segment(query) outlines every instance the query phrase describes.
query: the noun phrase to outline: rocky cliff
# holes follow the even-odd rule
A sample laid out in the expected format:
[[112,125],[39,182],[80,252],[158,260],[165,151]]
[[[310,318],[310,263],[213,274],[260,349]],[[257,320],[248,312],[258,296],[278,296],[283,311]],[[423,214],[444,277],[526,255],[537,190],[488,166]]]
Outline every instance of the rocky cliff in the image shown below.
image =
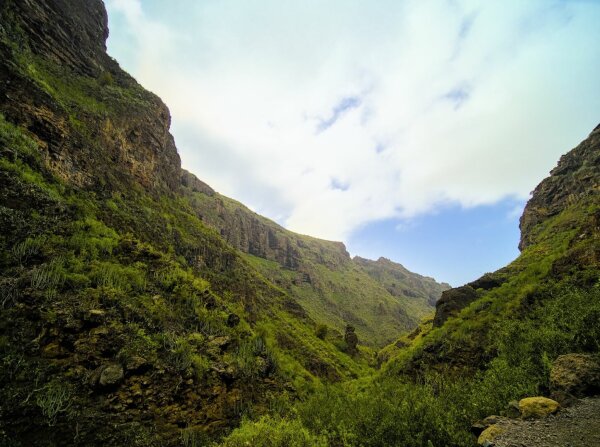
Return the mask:
[[[597,242],[600,232],[600,214],[597,210],[586,214],[586,208],[593,209],[600,203],[600,126],[597,126],[588,137],[576,147],[561,157],[556,168],[535,189],[525,208],[520,220],[521,237],[519,245],[520,250],[525,250],[548,237],[544,223],[561,214],[580,211],[581,215],[573,216],[562,231],[571,230],[576,232],[576,240],[570,242],[570,250],[554,262],[552,274],[557,277],[562,269],[568,273],[573,267],[582,268],[586,266],[597,266],[600,262],[600,246]],[[440,326],[451,316],[455,315],[480,297],[487,291],[501,286],[506,280],[510,270],[505,268],[493,273],[488,273],[481,278],[464,286],[445,291],[436,305],[435,326]],[[589,239],[590,244],[581,244]]]
[[105,42],[108,35],[107,15],[101,1],[90,0],[75,2],[57,0],[47,1],[8,1],[3,2],[1,9],[3,39],[0,44],[0,83],[2,90],[0,97],[0,110],[14,123],[30,130],[44,149],[45,159],[52,171],[68,182],[98,191],[130,187],[134,184],[156,191],[177,190],[181,179],[180,160],[169,130],[170,118],[169,111],[159,98],[143,89],[106,54]]
[[[556,338],[563,328],[570,327],[568,337],[573,348],[593,349],[595,341],[584,340],[588,335],[579,335],[600,322],[596,302],[581,302],[579,297],[589,295],[594,301],[600,275],[600,126],[594,129],[586,139],[560,159],[556,168],[535,189],[521,217],[520,257],[507,266],[463,286],[444,291],[436,307],[432,330],[421,333],[418,347],[408,348],[412,353],[394,366],[403,371],[420,374],[428,369],[463,368],[483,368],[507,347],[502,337],[509,337],[505,328],[516,324],[529,325],[553,324],[552,328],[541,326],[531,330],[527,337],[540,337],[550,331]],[[550,344],[560,351],[560,343],[554,339]],[[577,290],[576,299],[569,296]],[[551,306],[563,306],[560,311]],[[534,355],[529,352],[523,358]]]
[[[145,90],[106,54],[107,18],[100,0],[4,0],[0,6],[0,262],[0,445],[199,445],[232,429],[244,415],[262,415],[283,396],[296,396],[321,384],[359,376],[369,370],[370,353],[363,345],[380,345],[415,325],[422,306],[408,295],[394,296],[350,258],[343,244],[294,234],[216,192],[182,167],[171,133],[169,111],[159,98]],[[344,340],[343,331],[350,322],[356,329],[351,346]]]
[[[521,239],[518,247],[522,250],[535,243],[538,233],[539,224],[551,217],[557,215],[570,206],[585,203],[597,203],[600,195],[600,124],[591,133],[584,141],[575,148],[561,157],[556,167],[550,172],[550,176],[543,180],[534,190],[531,198],[528,202],[520,219]],[[593,232],[597,231],[598,227],[588,229]]]

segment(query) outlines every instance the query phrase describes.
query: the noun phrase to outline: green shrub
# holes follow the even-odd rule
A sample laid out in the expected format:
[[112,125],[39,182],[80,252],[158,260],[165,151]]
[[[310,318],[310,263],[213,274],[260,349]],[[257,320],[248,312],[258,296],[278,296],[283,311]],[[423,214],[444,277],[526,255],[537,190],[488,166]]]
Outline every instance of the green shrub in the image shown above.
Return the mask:
[[62,413],[67,413],[71,407],[72,403],[72,392],[68,386],[58,381],[52,381],[47,384],[37,392],[36,398],[36,402],[38,406],[47,420],[48,425],[53,426],[56,422],[57,417]]
[[318,338],[322,340],[326,338],[328,332],[328,328],[327,325],[323,324],[318,324],[315,331],[315,334]]
[[326,447],[328,444],[324,438],[313,435],[296,419],[282,419],[265,416],[255,422],[245,421],[227,437],[219,444],[223,447],[245,447],[249,446],[258,447]]
[[40,290],[52,289],[62,284],[66,277],[64,270],[62,266],[63,262],[63,258],[56,258],[51,261],[33,269],[31,272],[31,284],[32,288]]
[[42,251],[42,248],[46,242],[46,238],[43,236],[38,236],[40,237],[28,238],[14,246],[11,251],[12,256],[17,263],[22,265],[26,262],[33,257],[41,255]]

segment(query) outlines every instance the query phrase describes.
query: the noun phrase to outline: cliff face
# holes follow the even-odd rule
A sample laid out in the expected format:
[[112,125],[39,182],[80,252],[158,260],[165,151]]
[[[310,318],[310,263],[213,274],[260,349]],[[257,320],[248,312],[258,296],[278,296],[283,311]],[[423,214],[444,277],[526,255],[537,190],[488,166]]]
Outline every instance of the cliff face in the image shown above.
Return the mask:
[[[588,137],[575,148],[561,157],[556,168],[551,171],[549,176],[536,187],[520,219],[521,238],[518,249],[524,250],[544,241],[548,236],[544,231],[544,223],[566,211],[570,208],[581,212],[560,231],[577,230],[577,239],[581,242],[586,240],[597,241],[600,230],[600,213],[596,211],[586,214],[584,208],[597,205],[600,201],[600,126],[597,126]],[[435,327],[439,327],[449,318],[482,296],[485,292],[500,286],[506,281],[508,272],[506,268],[494,273],[488,273],[481,278],[464,286],[444,292],[436,305]],[[600,261],[600,247],[594,242],[578,248],[569,250],[567,255],[555,260],[552,273],[556,276],[567,271],[573,266],[597,265]]]
[[7,0],[0,7],[3,38],[0,44],[0,84],[3,90],[0,96],[0,110],[14,123],[30,130],[44,148],[47,163],[56,174],[70,183],[100,191],[130,187],[136,184],[154,191],[176,190],[181,179],[180,160],[169,130],[170,122],[169,111],[159,98],[143,89],[106,54],[105,42],[108,35],[107,17],[103,4],[96,0],[73,2],[64,0],[36,1],[29,0],[19,1]]
[[53,0],[45,2],[40,2],[29,0],[4,2],[3,14],[12,14],[19,18],[18,25],[26,36],[29,46],[34,53],[45,57],[60,65],[66,65],[81,74],[97,77],[110,65],[115,65],[107,56],[105,43],[108,36],[108,19],[105,9],[101,3],[95,0],[83,0],[75,2],[67,0]]
[[[325,382],[363,375],[371,357],[364,344],[379,345],[414,326],[423,309],[410,295],[394,295],[350,258],[343,244],[294,234],[220,194],[182,168],[169,127],[169,111],[159,98],[143,89],[105,53],[105,40],[108,34],[105,11],[100,0],[5,0],[0,3],[0,264],[0,445],[128,445],[155,446],[200,445],[234,427],[245,414],[263,414],[277,396],[296,393]],[[359,349],[348,349],[342,334],[349,322],[356,327]]]
[[580,145],[561,157],[556,167],[551,171],[550,176],[543,180],[535,189],[525,208],[520,220],[521,239],[518,247],[522,250],[536,242],[537,233],[534,229],[542,222],[550,217],[558,214],[568,207],[578,203],[587,202],[597,202],[600,195],[600,124]]
[[[170,120],[169,111],[159,98],[143,89],[106,54],[105,41],[108,35],[106,14],[101,2],[93,0],[75,3],[60,0],[19,2],[7,0],[1,9],[4,37],[0,43],[0,85],[4,86],[5,95],[0,95],[0,111],[13,123],[29,130],[43,149],[45,163],[52,172],[69,184],[94,192],[100,197],[109,198],[128,190],[182,198],[205,224],[215,229],[228,244],[245,253],[274,262],[296,274],[300,283],[308,277],[313,290],[301,292],[303,305],[315,308],[314,317],[321,313],[327,323],[334,322],[337,330],[343,330],[346,320],[353,322],[364,342],[381,343],[412,327],[421,313],[408,308],[376,284],[369,284],[375,295],[370,299],[340,283],[340,278],[324,278],[327,272],[352,269],[352,262],[343,244],[297,235],[252,212],[242,205],[218,194],[192,174],[182,169],[173,138],[169,132]],[[387,322],[382,326],[361,317],[360,313],[377,314]],[[328,296],[328,306],[311,306],[312,302],[321,303],[324,295]],[[283,284],[290,282],[283,278],[272,278]],[[326,292],[321,285],[333,284]],[[353,303],[361,303],[358,308],[352,308]]]
[[449,289],[450,285],[446,283],[439,283],[432,278],[419,275],[409,271],[403,266],[388,259],[382,257],[375,261],[362,258],[357,256],[352,260],[362,267],[368,274],[379,282],[383,284],[387,291],[393,296],[410,298],[421,302],[425,306],[429,306],[433,307],[440,298],[443,291]]

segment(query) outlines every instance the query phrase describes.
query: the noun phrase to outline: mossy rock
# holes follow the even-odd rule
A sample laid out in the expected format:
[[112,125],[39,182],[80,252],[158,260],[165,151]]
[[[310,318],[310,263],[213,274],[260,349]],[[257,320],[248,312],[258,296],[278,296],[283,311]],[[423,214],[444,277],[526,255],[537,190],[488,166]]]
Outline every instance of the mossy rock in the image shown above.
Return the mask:
[[557,412],[560,407],[560,404],[554,400],[544,397],[539,396],[537,397],[531,397],[525,398],[519,401],[519,409],[521,413],[521,417],[525,419],[540,418],[544,418]]
[[493,440],[502,433],[505,432],[503,428],[496,424],[494,424],[485,429],[478,437],[478,445],[488,445],[493,444]]
[[553,364],[550,376],[550,387],[552,392],[557,395],[566,394],[581,397],[594,394],[600,390],[600,356],[585,354],[566,354],[558,357]]

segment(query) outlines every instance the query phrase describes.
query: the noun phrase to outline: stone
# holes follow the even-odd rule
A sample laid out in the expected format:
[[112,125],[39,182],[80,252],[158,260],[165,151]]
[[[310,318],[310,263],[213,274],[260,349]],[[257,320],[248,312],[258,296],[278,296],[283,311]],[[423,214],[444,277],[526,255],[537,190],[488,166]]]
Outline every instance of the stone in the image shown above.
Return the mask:
[[553,395],[565,398],[569,396],[582,397],[600,392],[600,357],[595,355],[585,354],[566,354],[558,357],[553,363],[550,375],[550,389]]
[[556,413],[560,407],[560,404],[554,400],[544,397],[539,396],[535,397],[530,397],[519,400],[519,408],[522,418],[526,419],[533,418],[544,418],[551,414]]
[[51,359],[63,357],[64,355],[64,351],[58,342],[52,342],[42,348],[42,357]]
[[471,425],[471,431],[474,435],[478,436],[489,427],[491,426],[507,420],[507,418],[500,416],[492,415],[487,417],[482,420],[476,422]]
[[478,445],[485,446],[494,446],[493,442],[495,438],[499,435],[505,431],[498,424],[494,424],[485,429],[479,436],[477,441]]
[[213,347],[219,348],[221,350],[225,349],[231,342],[231,337],[227,336],[216,336],[218,337],[211,338],[208,343]]
[[140,356],[134,356],[128,357],[125,362],[125,369],[129,372],[136,373],[134,372],[139,372],[144,369],[148,366],[148,361],[144,358]]
[[124,376],[124,372],[122,366],[118,364],[109,364],[101,368],[98,384],[103,387],[111,387],[119,384],[123,380]]

